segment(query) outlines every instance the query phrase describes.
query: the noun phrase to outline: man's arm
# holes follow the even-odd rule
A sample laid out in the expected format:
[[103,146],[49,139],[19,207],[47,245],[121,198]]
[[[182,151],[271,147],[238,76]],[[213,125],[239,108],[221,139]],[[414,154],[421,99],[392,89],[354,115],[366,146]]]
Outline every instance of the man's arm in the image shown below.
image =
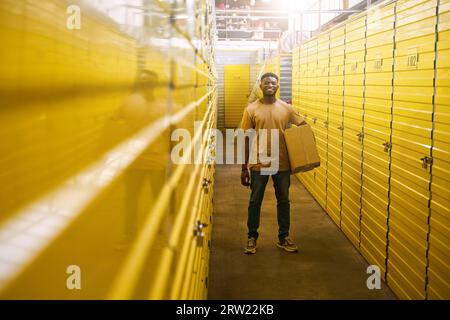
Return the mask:
[[249,137],[247,136],[244,137],[245,148],[244,153],[244,158],[245,162],[246,163],[242,164],[242,170],[247,170],[248,166],[249,154]]
[[[245,163],[243,165],[242,163],[241,178],[241,184],[245,186],[250,186],[250,175],[248,170],[249,152],[249,137],[245,135],[244,140],[244,159]],[[242,120],[240,126],[241,129],[245,131],[254,127],[247,109],[245,109],[244,112]]]

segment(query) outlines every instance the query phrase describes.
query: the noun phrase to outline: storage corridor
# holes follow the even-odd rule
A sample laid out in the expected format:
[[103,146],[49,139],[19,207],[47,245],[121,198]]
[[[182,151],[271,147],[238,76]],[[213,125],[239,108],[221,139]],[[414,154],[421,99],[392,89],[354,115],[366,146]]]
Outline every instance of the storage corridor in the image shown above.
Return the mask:
[[[0,0],[0,268],[0,299],[116,300],[329,299],[450,300],[450,0]],[[282,153],[273,158],[267,152],[272,144],[257,144],[256,162],[237,161],[239,152],[226,153],[244,141],[243,136],[263,132],[274,129]],[[256,224],[261,193],[254,192],[252,211],[253,230],[246,230],[250,180],[260,188],[266,183],[257,170],[279,162],[276,172],[278,204],[270,178],[262,205],[260,235],[255,254]],[[288,239],[287,178],[290,177],[291,227]],[[295,167],[293,154],[307,160]]]

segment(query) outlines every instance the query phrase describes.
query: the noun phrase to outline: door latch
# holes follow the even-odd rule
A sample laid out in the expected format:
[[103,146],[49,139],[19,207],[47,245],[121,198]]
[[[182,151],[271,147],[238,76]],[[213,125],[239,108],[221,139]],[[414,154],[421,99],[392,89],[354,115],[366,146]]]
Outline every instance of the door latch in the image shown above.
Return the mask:
[[208,164],[208,168],[212,168],[211,167],[214,162],[215,158],[214,156],[208,156],[207,160],[206,161],[207,166]]
[[195,220],[197,221],[194,224],[193,234],[197,239],[197,246],[202,246],[203,244],[203,240],[205,235],[204,228],[205,228],[209,225],[205,223],[203,223],[199,220]]
[[211,180],[210,180],[206,178],[204,178],[202,182],[202,187],[205,192],[205,193],[209,193],[209,185],[211,184]]
[[358,136],[358,141],[361,142],[363,138],[364,134],[363,136],[363,133],[362,134],[361,132],[355,135]]
[[387,152],[392,148],[392,144],[388,142],[384,142],[386,143],[383,143],[384,148],[384,152]]
[[422,167],[425,169],[427,169],[429,164],[430,166],[432,163],[432,158],[427,156],[424,157],[419,160],[422,160]]

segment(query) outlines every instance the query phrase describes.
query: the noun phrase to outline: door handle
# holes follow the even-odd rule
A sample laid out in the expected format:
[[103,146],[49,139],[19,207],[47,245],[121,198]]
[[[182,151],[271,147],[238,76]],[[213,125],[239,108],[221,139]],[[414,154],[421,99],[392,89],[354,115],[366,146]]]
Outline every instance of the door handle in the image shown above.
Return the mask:
[[209,185],[211,184],[211,180],[204,178],[202,182],[202,187],[205,192],[205,193],[209,193]]
[[363,138],[364,134],[363,136],[363,133],[362,134],[361,132],[355,135],[358,136],[358,141],[361,142]]
[[427,156],[424,157],[419,160],[422,160],[422,167],[425,169],[427,169],[429,164],[430,166],[432,163],[432,158]]
[[206,162],[206,164],[208,165],[208,169],[209,167],[210,169],[213,164],[215,159],[215,154],[214,156],[212,155],[210,156],[208,156]]
[[388,142],[386,142],[382,144],[384,147],[384,152],[388,152],[392,147],[392,144]]
[[197,221],[194,224],[193,234],[197,239],[197,246],[202,246],[203,244],[203,240],[205,235],[204,228],[205,228],[209,225],[206,223],[204,223],[199,220],[195,220]]

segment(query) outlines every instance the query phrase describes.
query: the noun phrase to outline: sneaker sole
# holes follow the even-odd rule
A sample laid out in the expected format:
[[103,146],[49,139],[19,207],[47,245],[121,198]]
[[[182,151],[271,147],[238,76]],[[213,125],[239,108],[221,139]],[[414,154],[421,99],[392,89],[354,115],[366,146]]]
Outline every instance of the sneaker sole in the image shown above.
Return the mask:
[[247,254],[255,254],[256,252],[256,248],[254,249],[252,249],[248,250],[250,249],[245,249],[244,253]]
[[281,245],[277,244],[278,247],[286,251],[291,253],[298,252],[298,248],[296,249],[289,249]]

